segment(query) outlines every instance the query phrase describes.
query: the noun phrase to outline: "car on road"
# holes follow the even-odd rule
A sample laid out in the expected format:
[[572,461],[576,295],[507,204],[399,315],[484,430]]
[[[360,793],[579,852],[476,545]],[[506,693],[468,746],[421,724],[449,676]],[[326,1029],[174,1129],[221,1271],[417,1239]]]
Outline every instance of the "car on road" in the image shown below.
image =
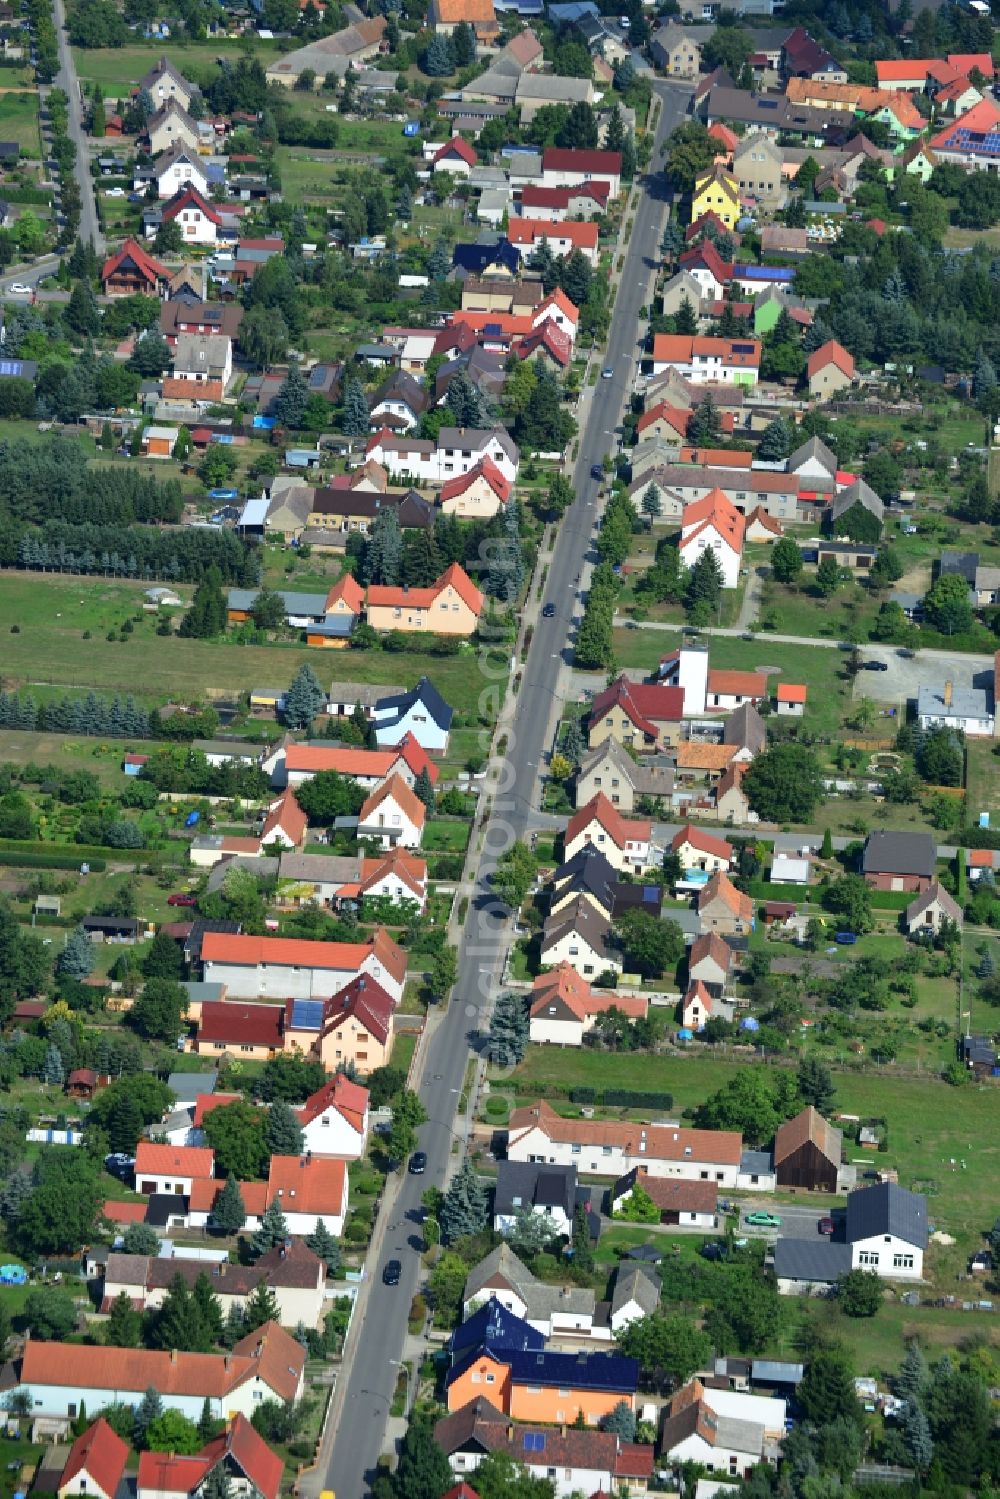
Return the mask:
[[903,647],[897,650],[897,656],[903,659],[914,659],[916,656],[916,651],[912,649]]
[[401,1262],[397,1259],[389,1259],[384,1266],[382,1277],[383,1283],[387,1286],[395,1286],[399,1284],[401,1276]]
[[781,1227],[781,1218],[774,1214],[763,1211],[756,1211],[746,1215],[744,1221],[747,1226],[756,1227],[777,1228]]
[[424,1151],[418,1150],[412,1154],[409,1163],[409,1173],[416,1175],[425,1173],[427,1162],[427,1156]]
[[594,464],[591,468],[591,477],[602,481],[604,477],[604,472],[603,467],[599,464]]
[[601,372],[601,378],[605,380],[609,380],[613,378],[614,370],[612,366],[605,366]]
[[556,612],[555,605],[550,602],[543,607],[542,614],[543,618],[550,619],[554,617]]
[[823,1216],[818,1221],[817,1228],[819,1233],[823,1235],[831,1235],[834,1231],[834,1221],[832,1217],[828,1216]]
[[870,660],[863,663],[865,670],[874,671],[879,671],[883,672],[888,671],[888,663],[880,660]]
[[191,907],[197,904],[197,897],[193,893],[187,892],[179,892],[169,895],[167,901],[168,906],[183,907]]
[[12,295],[30,296],[33,294],[33,288],[28,285],[23,283],[16,282],[11,284],[9,290]]

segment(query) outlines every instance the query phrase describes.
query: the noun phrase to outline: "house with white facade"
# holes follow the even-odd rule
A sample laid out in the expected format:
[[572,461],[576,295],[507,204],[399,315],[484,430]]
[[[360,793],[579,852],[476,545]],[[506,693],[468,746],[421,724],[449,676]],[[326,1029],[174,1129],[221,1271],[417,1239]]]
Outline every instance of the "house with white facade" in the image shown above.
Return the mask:
[[634,1167],[644,1166],[650,1176],[712,1181],[728,1188],[736,1184],[742,1152],[742,1137],[738,1132],[701,1130],[628,1121],[604,1121],[562,1118],[543,1100],[512,1112],[507,1131],[507,1159],[576,1165],[579,1172],[619,1178]]
[[207,1275],[225,1318],[234,1307],[240,1312],[259,1284],[266,1284],[278,1305],[277,1319],[283,1327],[294,1328],[301,1323],[308,1328],[318,1327],[325,1300],[326,1266],[300,1239],[293,1239],[266,1252],[251,1265],[234,1265],[224,1260],[214,1263],[185,1256],[182,1251],[169,1257],[112,1252],[108,1257],[101,1287],[101,1312],[107,1314],[122,1293],[141,1311],[161,1308],[175,1279],[179,1277],[191,1291],[202,1275]]
[[911,1192],[893,1183],[882,1183],[852,1192],[848,1195],[845,1222],[845,1239],[851,1250],[851,1268],[876,1270],[882,1278],[919,1280],[923,1272],[923,1256],[928,1240],[927,1199],[921,1194]]
[[760,341],[751,337],[733,339],[699,335],[659,334],[654,336],[652,373],[654,377],[673,369],[693,384],[717,383],[755,386],[758,380],[761,349]]
[[376,840],[387,850],[394,847],[415,848],[420,845],[427,814],[427,807],[401,777],[393,776],[368,796],[358,813],[358,837]]
[[381,927],[369,941],[356,943],[316,942],[299,939],[207,932],[202,941],[201,958],[205,982],[224,984],[229,999],[286,998],[329,998],[344,988],[361,972],[367,973],[398,1002],[402,996],[406,967],[406,956]]
[[654,860],[651,821],[646,819],[628,819],[623,817],[603,793],[598,793],[591,801],[577,811],[570,820],[565,832],[565,860],[569,861],[587,845],[597,846],[617,871],[643,872]]
[[519,465],[519,449],[504,428],[484,429],[441,427],[436,442],[401,434],[397,436],[384,427],[369,439],[365,449],[365,457],[382,465],[391,477],[442,484],[451,478],[468,473],[488,457],[507,482],[512,484],[516,481]]
[[574,1166],[554,1166],[508,1160],[499,1162],[494,1198],[494,1231],[504,1235],[514,1230],[521,1214],[530,1213],[544,1220],[553,1237],[572,1235],[573,1218],[576,1204],[577,1174]]
[[59,1480],[58,1499],[79,1499],[83,1495],[89,1499],[115,1499],[124,1475],[129,1453],[128,1444],[116,1434],[103,1418],[99,1417],[87,1430],[77,1437],[71,1448]]
[[606,973],[620,973],[624,970],[621,950],[614,944],[611,922],[608,916],[583,895],[578,895],[548,916],[542,933],[540,955],[543,966],[554,969],[566,964],[584,980],[598,979]]
[[674,836],[671,842],[671,849],[678,857],[684,871],[701,870],[711,874],[729,869],[733,855],[733,847],[727,841],[690,824],[686,824]]
[[723,588],[734,589],[739,583],[745,527],[745,518],[720,490],[716,489],[708,495],[685,506],[682,513],[679,552],[684,565],[692,570],[706,549],[713,553],[720,569]]
[[338,1073],[295,1110],[303,1135],[303,1152],[310,1152],[315,1156],[336,1156],[356,1160],[364,1154],[369,1129],[369,1094],[366,1088]]
[[379,749],[399,745],[410,735],[426,754],[446,755],[454,712],[427,677],[422,677],[412,689],[379,698],[374,705],[371,716]]
[[204,165],[196,150],[185,144],[177,143],[169,147],[154,162],[153,171],[157,186],[158,199],[165,200],[174,197],[178,192],[188,188],[193,188],[204,197],[208,196],[209,188]]
[[665,1411],[660,1431],[660,1460],[675,1469],[687,1462],[696,1462],[709,1471],[742,1478],[761,1462],[775,1463],[784,1432],[785,1402],[732,1391],[710,1389],[695,1379],[674,1395]]
[[143,1195],[163,1194],[190,1196],[193,1180],[215,1176],[214,1152],[206,1147],[197,1147],[162,1145],[143,1140],[137,1146],[134,1173],[135,1189]]
[[240,1413],[249,1419],[261,1401],[298,1402],[304,1390],[305,1349],[276,1322],[269,1322],[236,1343],[229,1354],[119,1348],[28,1339],[17,1367],[15,1391],[23,1395],[32,1416],[75,1420],[82,1407],[95,1411],[113,1403],[137,1408],[150,1387],[157,1389],[165,1409],[175,1410],[197,1423],[206,1402],[213,1417],[220,1420]]
[[648,999],[644,996],[619,994],[615,991],[602,992],[592,990],[591,986],[568,961],[537,977],[532,987],[529,1017],[529,1038],[533,1043],[578,1046],[582,1045],[584,1035],[596,1025],[600,1016],[613,1008],[633,1019],[644,1018],[648,1012]]

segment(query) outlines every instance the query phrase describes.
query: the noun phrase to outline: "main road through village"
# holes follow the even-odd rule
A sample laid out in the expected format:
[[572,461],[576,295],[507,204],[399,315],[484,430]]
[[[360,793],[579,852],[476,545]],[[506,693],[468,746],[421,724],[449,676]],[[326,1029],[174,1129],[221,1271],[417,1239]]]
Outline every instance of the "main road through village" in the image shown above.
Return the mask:
[[[358,1311],[362,1323],[352,1333],[331,1440],[324,1444],[319,1471],[304,1488],[329,1488],[341,1499],[363,1499],[385,1444],[386,1423],[403,1350],[409,1307],[419,1283],[421,1196],[429,1186],[444,1186],[452,1161],[457,1107],[471,1050],[486,1025],[502,971],[509,917],[490,892],[489,880],[497,858],[511,842],[527,835],[538,771],[549,742],[561,668],[572,659],[572,636],[582,607],[578,582],[594,542],[598,487],[589,472],[615,445],[615,433],[635,375],[641,310],[649,300],[667,208],[661,149],[668,135],[685,118],[690,89],[660,82],[653,85],[661,104],[650,171],[642,183],[613,316],[604,364],[615,371],[611,379],[598,379],[580,437],[574,476],[575,501],[562,519],[542,601],[555,606],[555,617],[538,619],[520,685],[493,806],[485,828],[484,851],[460,944],[457,984],[445,1018],[430,1031],[419,1092],[430,1118],[420,1129],[420,1144],[428,1158],[426,1174],[403,1178],[377,1260],[368,1266],[371,1283]],[[382,1268],[389,1257],[402,1261],[401,1283],[391,1289],[381,1285]]]

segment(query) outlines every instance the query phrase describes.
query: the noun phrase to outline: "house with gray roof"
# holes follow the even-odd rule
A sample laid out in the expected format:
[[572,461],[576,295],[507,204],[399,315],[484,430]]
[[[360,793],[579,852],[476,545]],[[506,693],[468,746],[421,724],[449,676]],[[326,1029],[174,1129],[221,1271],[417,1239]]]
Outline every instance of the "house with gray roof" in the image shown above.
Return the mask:
[[529,124],[540,109],[550,104],[564,104],[570,107],[579,102],[593,105],[595,98],[594,84],[590,79],[569,78],[546,74],[525,73],[518,79],[514,102],[520,113],[521,125]]
[[924,1252],[929,1241],[927,1202],[925,1195],[906,1190],[895,1183],[881,1183],[854,1191],[848,1195],[845,1219],[845,1240],[851,1251],[851,1267],[877,1271],[882,1278],[916,1280],[922,1277]]
[[554,1237],[571,1234],[577,1194],[577,1174],[575,1166],[550,1165],[536,1162],[500,1161],[494,1196],[494,1231],[506,1235],[515,1228],[521,1215],[528,1213],[543,1219]]
[[957,685],[950,679],[942,683],[926,683],[919,685],[917,697],[917,718],[922,730],[946,728],[961,732],[971,737],[994,737],[996,730],[996,705],[994,692],[990,688]]
[[830,513],[831,527],[834,532],[844,529],[843,523],[855,508],[861,509],[877,520],[881,527],[884,519],[884,506],[882,501],[872,488],[861,478],[857,478],[849,485],[834,495]]
[[600,791],[624,814],[633,811],[639,798],[647,795],[668,802],[673,798],[675,783],[675,767],[663,757],[647,757],[641,765],[635,762],[618,740],[610,737],[585,756],[578,774],[576,788],[576,805],[583,807]]
[[505,1241],[493,1250],[470,1271],[463,1293],[463,1317],[467,1317],[492,1297],[540,1331],[548,1338],[560,1335],[610,1339],[610,1327],[606,1320],[595,1326],[597,1306],[594,1291],[581,1287],[552,1285],[537,1279]]
[[655,1312],[660,1302],[661,1282],[654,1269],[639,1262],[623,1262],[619,1265],[615,1278],[611,1301],[610,1320],[612,1332],[616,1334],[632,1322]]
[[946,920],[959,927],[963,922],[962,908],[936,878],[916,899],[907,906],[903,916],[903,924],[906,931],[911,937],[922,933],[936,935]]
[[839,467],[836,456],[833,452],[820,438],[813,436],[793,451],[788,459],[786,466],[788,473],[798,475],[803,478],[819,478],[834,479]]
[[905,891],[920,893],[927,889],[933,879],[937,854],[935,841],[930,834],[905,831],[878,830],[869,834],[863,850],[861,871],[869,888],[885,891]]

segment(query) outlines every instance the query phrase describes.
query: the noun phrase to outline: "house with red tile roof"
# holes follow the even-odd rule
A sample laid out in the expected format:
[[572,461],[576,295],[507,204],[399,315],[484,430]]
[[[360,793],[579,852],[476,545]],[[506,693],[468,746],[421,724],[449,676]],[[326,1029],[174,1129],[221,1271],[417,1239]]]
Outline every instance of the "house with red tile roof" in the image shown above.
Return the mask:
[[549,320],[512,344],[511,351],[515,358],[522,361],[527,358],[544,359],[557,371],[563,371],[571,364],[573,355],[573,343],[569,336]]
[[159,1193],[185,1195],[189,1194],[192,1181],[199,1178],[211,1178],[215,1175],[214,1153],[210,1148],[163,1145],[141,1140],[137,1146],[134,1176],[136,1190],[143,1195],[151,1195]]
[[370,585],[366,595],[366,621],[379,632],[414,632],[469,637],[475,632],[484,604],[483,595],[458,563],[452,563],[431,586],[425,587]]
[[334,772],[354,780],[365,789],[374,789],[395,775],[401,776],[409,785],[413,784],[422,770],[426,768],[433,784],[439,776],[439,768],[430,761],[421,747],[409,734],[397,745],[390,748],[373,750],[337,745],[289,743],[275,760],[273,774],[286,777],[290,786],[294,787],[322,772]]
[[89,1499],[114,1499],[124,1476],[129,1451],[127,1443],[115,1433],[103,1417],[99,1418],[74,1441],[59,1479],[57,1493],[59,1499],[75,1499],[79,1496],[85,1496]]
[[507,1159],[524,1162],[539,1158],[556,1165],[576,1165],[579,1172],[619,1178],[634,1167],[646,1167],[651,1178],[667,1176],[688,1180],[712,1180],[722,1186],[735,1186],[742,1153],[742,1137],[739,1132],[696,1129],[638,1122],[563,1118],[546,1102],[542,1100],[512,1111],[507,1130]]
[[164,205],[161,216],[162,223],[177,221],[185,244],[212,245],[217,244],[223,225],[223,217],[218,208],[201,195],[194,186],[179,190],[171,200]]
[[[665,401],[660,401],[647,410],[638,420],[636,426],[637,437],[643,439],[657,437],[666,442],[677,442],[679,450],[686,436],[692,413],[691,409],[679,408]],[[719,412],[722,435],[732,435],[735,425],[735,411]],[[715,454],[716,450],[697,449],[699,461],[707,463],[712,460],[707,454]],[[684,448],[685,453],[694,453],[694,449]],[[737,456],[725,450],[725,457]]]
[[555,258],[567,257],[577,250],[596,268],[599,256],[598,245],[599,232],[597,223],[590,221],[581,222],[569,221],[554,222],[544,219],[524,217],[513,217],[508,220],[507,238],[519,253],[522,261],[530,259],[542,243],[546,243]]
[[782,716],[802,716],[807,699],[808,688],[806,684],[798,684],[779,682],[775,695],[777,715]]
[[704,552],[709,551],[716,558],[723,588],[731,589],[738,587],[745,529],[745,518],[720,489],[716,488],[704,497],[685,506],[682,513],[679,552],[685,566],[692,570]]
[[714,875],[698,894],[697,907],[703,932],[724,935],[749,935],[753,921],[753,900],[736,887],[723,871]]
[[607,210],[609,194],[609,183],[588,181],[575,186],[557,187],[526,185],[521,190],[521,212],[527,217],[538,219],[548,219],[555,222],[577,218],[590,219],[604,214]]
[[602,793],[598,793],[593,799],[574,813],[567,826],[565,834],[565,858],[567,862],[588,845],[594,845],[604,854],[614,869],[621,871],[641,872],[650,866],[652,855],[652,823],[647,819],[625,819]]
[[270,803],[261,833],[260,840],[262,852],[282,849],[298,848],[304,840],[309,819],[296,799],[293,788],[289,787],[278,799]]
[[339,901],[387,898],[399,903],[411,902],[423,911],[427,893],[427,861],[398,844],[384,854],[365,857],[362,862],[356,887],[344,886],[338,896]]
[[588,748],[595,749],[610,738],[639,750],[654,750],[677,743],[684,706],[684,694],[681,688],[635,682],[623,674],[594,698],[588,720]]
[[197,1455],[183,1456],[168,1452],[143,1451],[139,1457],[136,1499],[199,1499],[211,1474],[221,1466],[225,1472],[231,1491],[235,1494],[246,1492],[264,1499],[278,1499],[284,1468],[281,1458],[269,1448],[244,1415],[237,1415],[220,1435],[207,1444]]
[[671,842],[671,849],[678,857],[684,871],[699,870],[711,873],[728,870],[732,862],[733,848],[727,841],[691,824],[685,824],[674,836]]
[[235,1344],[230,1354],[120,1348],[28,1339],[16,1369],[16,1389],[24,1392],[36,1417],[74,1418],[82,1405],[97,1410],[113,1402],[137,1408],[150,1386],[157,1390],[166,1409],[175,1410],[197,1422],[207,1400],[210,1413],[216,1419],[242,1414],[249,1419],[262,1399],[298,1402],[304,1390],[305,1349],[275,1322],[269,1322]]
[[728,982],[734,966],[733,949],[715,932],[707,932],[698,937],[690,948],[688,956],[688,967],[689,985],[701,981],[714,998],[721,996]]
[[378,841],[386,851],[397,846],[410,849],[419,847],[423,834],[427,811],[426,806],[401,777],[392,776],[369,795],[361,807],[358,818],[358,837]]
[[810,396],[825,401],[852,384],[855,373],[855,361],[848,351],[835,340],[831,339],[810,355],[807,361],[806,374]]
[[733,276],[733,262],[723,260],[713,241],[706,236],[682,254],[679,262],[680,270],[693,276],[700,286],[702,301],[716,302],[724,298]]
[[203,1001],[196,1036],[191,1048],[195,1053],[219,1057],[229,1054],[248,1060],[267,1060],[284,1049],[283,1032],[284,1008],[277,1004],[238,1002],[234,1000]]
[[532,1042],[580,1046],[585,1034],[594,1028],[600,1016],[615,1008],[630,1019],[646,1018],[650,1001],[644,996],[597,991],[565,961],[554,969],[537,977],[531,990],[529,1020],[529,1037]]
[[286,1047],[320,1059],[329,1072],[350,1063],[365,1076],[388,1062],[393,1038],[393,1017],[396,1001],[380,984],[362,973],[319,1007],[309,1001],[287,1001],[285,1008],[285,1027]]
[[620,152],[571,148],[553,147],[545,148],[542,154],[542,185],[546,187],[579,187],[594,182],[607,183],[609,199],[617,198],[621,188],[622,156]]
[[349,943],[214,932],[204,934],[201,955],[204,981],[225,984],[230,998],[225,1002],[228,1006],[235,999],[286,998],[325,999],[338,992],[357,975],[364,972],[383,986],[399,1002],[406,974],[406,955],[381,927],[368,941]]
[[[472,1473],[490,1453],[510,1458],[518,1468],[524,1467],[535,1481],[552,1482],[552,1469],[556,1470],[555,1493],[562,1498],[574,1493],[589,1495],[591,1499],[610,1499],[611,1494],[645,1494],[653,1476],[654,1448],[624,1441],[620,1437],[592,1426],[584,1429],[569,1425],[530,1425],[512,1420],[487,1398],[479,1396],[435,1423],[434,1435],[455,1473]],[[479,1499],[476,1490],[463,1479],[443,1499]]]
[[438,506],[443,514],[453,514],[465,519],[491,519],[507,503],[512,487],[488,457],[466,473],[447,480],[438,494]]
[[369,1126],[369,1096],[366,1088],[339,1072],[304,1102],[295,1112],[303,1132],[303,1148],[315,1155],[330,1155],[359,1160],[364,1153]]
[[778,540],[784,533],[780,521],[769,514],[763,506],[759,505],[748,513],[746,518],[745,541],[753,543],[768,543]]
[[275,1156],[271,1158],[268,1180],[268,1206],[278,1202],[291,1235],[305,1235],[314,1232],[318,1221],[322,1221],[329,1232],[339,1238],[342,1234],[348,1208],[348,1177],[346,1160],[338,1158],[314,1156],[310,1158],[303,1156]]
[[658,376],[673,368],[684,378],[696,384],[712,383],[745,385],[749,387],[756,385],[759,372],[761,345],[758,339],[748,337],[734,339],[696,335],[656,334],[654,338],[652,375]]
[[468,178],[472,168],[477,165],[479,159],[474,147],[460,135],[453,135],[450,140],[438,149],[431,157],[431,173],[447,172],[457,176]]
[[134,239],[129,237],[120,249],[105,260],[100,273],[103,292],[110,297],[141,294],[161,296],[172,273],[152,256]]
[[694,1032],[701,1030],[713,1015],[718,1013],[718,1007],[722,1001],[714,1000],[705,982],[701,979],[695,979],[689,986],[682,999],[680,1017],[682,1026]]
[[986,97],[931,138],[929,145],[939,162],[956,164],[967,170],[987,170],[995,172],[1000,169],[1000,107],[992,97]]

